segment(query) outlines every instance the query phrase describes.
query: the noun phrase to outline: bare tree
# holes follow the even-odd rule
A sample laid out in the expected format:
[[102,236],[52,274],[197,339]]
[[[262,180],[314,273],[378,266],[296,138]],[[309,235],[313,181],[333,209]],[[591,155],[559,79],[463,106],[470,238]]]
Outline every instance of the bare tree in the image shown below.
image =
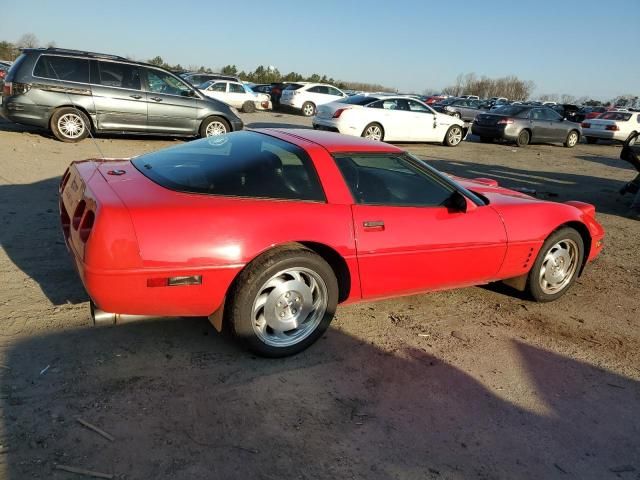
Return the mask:
[[39,41],[37,37],[32,33],[26,33],[20,37],[20,39],[16,42],[16,46],[21,49],[28,48],[33,48],[39,46]]
[[450,95],[458,96],[464,94],[476,95],[482,98],[495,97],[505,97],[512,100],[526,100],[532,92],[535,86],[533,82],[521,80],[515,76],[510,76],[494,79],[484,76],[479,78],[473,73],[458,75],[454,84],[443,89],[443,92]]

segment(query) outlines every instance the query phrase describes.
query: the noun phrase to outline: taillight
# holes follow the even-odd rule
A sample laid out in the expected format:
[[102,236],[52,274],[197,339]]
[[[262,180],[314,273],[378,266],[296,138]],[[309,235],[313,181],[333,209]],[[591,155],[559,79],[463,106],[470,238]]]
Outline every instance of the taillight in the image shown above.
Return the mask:
[[592,125],[588,122],[582,122],[581,125],[582,128],[590,128],[591,126]]
[[340,108],[336,110],[333,115],[332,118],[339,118],[344,111],[348,109],[346,108]]
[[3,93],[2,91],[3,96],[11,96],[12,94],[12,82],[5,82],[3,88]]
[[607,130],[612,131],[618,131],[620,130],[618,126],[614,124],[615,125],[608,125],[604,128]]
[[0,78],[5,78],[6,74],[7,73],[3,70],[0,70]]
[[505,119],[500,119],[497,123],[497,125],[504,125],[513,124],[514,122],[515,121],[511,118],[503,118]]

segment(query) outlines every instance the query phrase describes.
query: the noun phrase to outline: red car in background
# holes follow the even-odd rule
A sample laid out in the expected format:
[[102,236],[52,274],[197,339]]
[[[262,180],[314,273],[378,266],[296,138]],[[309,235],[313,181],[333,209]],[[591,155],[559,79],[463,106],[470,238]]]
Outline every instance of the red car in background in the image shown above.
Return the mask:
[[275,357],[297,353],[316,341],[327,328],[339,303],[376,299],[503,280],[539,301],[553,301],[566,292],[587,263],[600,253],[604,231],[595,218],[594,206],[579,202],[553,203],[503,188],[491,179],[463,180],[445,175],[393,145],[323,131],[266,129],[240,132],[195,141],[130,159],[73,162],[60,183],[60,216],[65,241],[92,302],[93,319],[115,322],[128,314],[158,316],[208,316],[217,328],[228,327],[255,353]]

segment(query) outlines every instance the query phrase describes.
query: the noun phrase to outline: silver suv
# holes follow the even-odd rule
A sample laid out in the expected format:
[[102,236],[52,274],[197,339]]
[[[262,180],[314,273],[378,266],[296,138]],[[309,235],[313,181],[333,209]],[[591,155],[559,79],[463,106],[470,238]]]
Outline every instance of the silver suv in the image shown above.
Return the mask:
[[177,76],[161,68],[116,56],[54,48],[41,49],[25,49],[20,57],[15,61],[6,77],[2,93],[3,99],[0,112],[4,118],[17,123],[33,125],[49,129],[61,141],[76,142],[86,137],[90,132],[123,132],[205,137],[243,129],[243,122],[228,105],[205,96]]

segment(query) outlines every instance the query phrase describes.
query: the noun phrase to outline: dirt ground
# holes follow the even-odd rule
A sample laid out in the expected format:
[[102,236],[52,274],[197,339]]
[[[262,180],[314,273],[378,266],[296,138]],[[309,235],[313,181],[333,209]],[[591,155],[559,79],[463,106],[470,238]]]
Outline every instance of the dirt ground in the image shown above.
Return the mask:
[[[56,191],[59,178],[70,161],[99,155],[92,141],[65,145],[40,131],[0,122],[0,480],[83,478],[55,468],[64,465],[110,474],[116,479],[281,479],[640,479],[640,255],[640,222],[626,217],[630,200],[616,193],[635,173],[618,159],[620,146],[579,144],[573,150],[550,144],[523,148],[466,141],[455,149],[432,144],[405,146],[443,171],[469,177],[493,177],[505,186],[533,188],[544,198],[560,201],[575,199],[595,203],[607,232],[605,251],[565,297],[552,304],[536,304],[500,286],[479,287],[342,307],[325,337],[301,355],[281,360],[257,359],[214,330],[205,319],[162,319],[108,328],[91,328],[87,296],[69,260],[58,226]],[[181,140],[112,136],[97,139],[100,151],[107,157],[129,156],[175,144]],[[269,126],[277,123],[310,126],[310,121],[297,116],[262,113],[243,116],[248,126]],[[80,425],[77,416],[113,435],[113,442]]]

